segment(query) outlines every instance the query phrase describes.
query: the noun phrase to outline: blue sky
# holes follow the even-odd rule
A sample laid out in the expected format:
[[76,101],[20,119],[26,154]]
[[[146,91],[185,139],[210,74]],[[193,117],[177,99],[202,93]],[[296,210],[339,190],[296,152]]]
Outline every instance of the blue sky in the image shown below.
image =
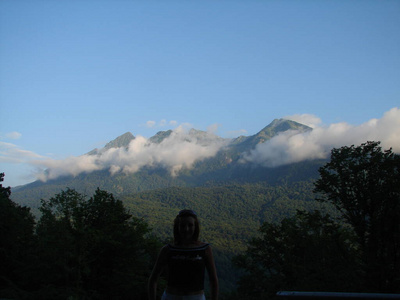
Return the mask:
[[[380,119],[392,109],[400,107],[400,1],[134,1],[22,1],[0,0],[0,172],[6,172],[4,185],[14,186],[32,181],[38,168],[49,168],[49,164],[40,165],[37,160],[65,161],[68,157],[76,157],[104,144],[127,131],[147,138],[159,131],[185,126],[203,130],[217,128],[216,134],[225,137],[255,134],[276,118],[298,115],[319,121],[319,127],[331,128],[332,124],[343,124],[358,129],[372,119]],[[391,116],[392,126],[399,126],[400,116],[397,109]],[[398,130],[390,136],[397,136]]]

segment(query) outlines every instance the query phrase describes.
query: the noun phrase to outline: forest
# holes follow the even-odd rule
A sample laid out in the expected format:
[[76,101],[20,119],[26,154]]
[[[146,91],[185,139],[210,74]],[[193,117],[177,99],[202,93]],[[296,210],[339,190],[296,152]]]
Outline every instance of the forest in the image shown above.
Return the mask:
[[[35,217],[30,208],[13,202],[11,188],[0,186],[0,259],[2,266],[0,273],[0,298],[11,299],[146,299],[146,283],[161,245],[171,240],[173,219],[181,208],[194,209],[200,217],[201,238],[211,243],[214,251],[221,285],[220,299],[272,299],[279,290],[400,293],[400,156],[390,150],[382,150],[378,142],[369,142],[358,146],[344,147],[332,150],[330,161],[320,168],[319,179],[275,185],[262,182],[194,187],[171,187],[114,197],[113,193],[97,188],[90,197],[68,187],[40,203],[40,217]],[[160,293],[166,284],[163,280],[159,285]]]

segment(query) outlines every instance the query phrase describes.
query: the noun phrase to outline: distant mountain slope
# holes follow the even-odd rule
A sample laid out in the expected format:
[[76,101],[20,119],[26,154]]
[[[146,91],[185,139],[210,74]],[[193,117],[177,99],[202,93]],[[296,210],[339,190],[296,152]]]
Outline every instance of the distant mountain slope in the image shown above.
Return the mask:
[[[129,194],[169,187],[188,187],[222,185],[237,183],[241,184],[248,183],[263,182],[270,185],[282,182],[294,182],[316,177],[318,167],[322,162],[305,162],[273,168],[268,168],[244,163],[240,161],[242,153],[250,151],[260,143],[264,143],[280,133],[290,130],[296,130],[300,132],[313,130],[309,127],[291,120],[277,119],[256,134],[248,137],[240,137],[236,139],[224,139],[206,132],[194,129],[190,130],[186,138],[199,144],[207,145],[216,141],[225,144],[215,155],[195,162],[192,168],[184,168],[175,176],[171,175],[162,165],[145,166],[135,173],[131,174],[119,173],[112,175],[106,170],[96,171],[89,173],[82,173],[76,176],[66,176],[44,182],[39,181],[14,189],[12,197],[16,202],[33,207],[38,207],[41,198],[47,199],[67,187],[74,188],[79,191],[90,195],[98,187],[118,195]],[[112,148],[126,148],[136,138],[132,133],[127,132],[106,144],[104,148],[91,150],[88,155],[98,155]],[[175,133],[171,130],[159,132],[147,140],[148,143],[160,144]]]

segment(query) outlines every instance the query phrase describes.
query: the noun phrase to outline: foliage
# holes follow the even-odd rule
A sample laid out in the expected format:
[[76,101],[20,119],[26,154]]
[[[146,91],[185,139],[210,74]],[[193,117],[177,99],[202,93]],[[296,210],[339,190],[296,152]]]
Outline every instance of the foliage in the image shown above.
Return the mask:
[[335,217],[315,211],[311,212],[299,212],[293,217],[286,217],[279,223],[267,221],[260,228],[260,235],[253,238],[248,244],[247,250],[234,258],[235,264],[247,273],[240,278],[237,297],[249,299],[267,299],[280,290],[384,292],[398,293],[400,288],[400,173],[400,156],[393,153],[391,149],[383,151],[377,142],[368,142],[359,146],[344,147],[332,150],[330,162],[319,169],[320,177],[315,183],[314,190],[320,202],[332,205],[336,210]]
[[331,203],[340,211],[347,222],[352,225],[357,236],[363,255],[366,277],[365,287],[370,291],[379,292],[400,292],[400,155],[394,154],[391,149],[383,151],[378,142],[368,142],[359,146],[344,147],[331,150],[331,161],[319,169],[321,178],[315,183],[315,192],[320,194],[319,201]]
[[250,299],[267,299],[274,296],[280,290],[335,291],[347,291],[357,289],[357,272],[358,268],[356,256],[356,250],[351,242],[352,233],[334,222],[328,214],[324,215],[318,211],[310,212],[298,211],[295,216],[283,219],[279,224],[265,222],[259,229],[261,236],[254,238],[249,242],[247,251],[233,259],[235,264],[246,271],[239,282],[238,292],[241,298]]
[[[146,299],[146,283],[161,244],[151,234],[147,223],[141,219],[133,217],[126,209],[121,200],[116,200],[112,194],[98,189],[90,199],[74,190],[68,188],[47,201],[42,200],[41,210],[42,214],[35,229],[34,218],[27,207],[21,207],[10,200],[11,189],[0,186],[0,257],[1,261],[0,284],[0,298],[17,299]],[[1,182],[4,175],[0,174]]]
[[267,221],[278,224],[283,218],[294,215],[297,209],[309,210],[318,209],[329,211],[333,208],[314,201],[312,192],[313,182],[309,182],[301,182],[279,186],[270,186],[263,184],[251,184],[185,188],[169,188],[129,195],[121,198],[127,208],[132,209],[137,217],[142,217],[152,226],[154,234],[164,240],[172,237],[172,222],[179,210],[186,208],[190,208],[196,211],[200,220],[201,229],[200,238],[212,244],[216,261],[220,283],[221,291],[226,292],[236,289],[236,283],[241,273],[232,266],[231,260],[233,256],[245,251],[248,239],[256,234],[258,229],[263,222]]
[[[25,295],[24,290],[32,288],[31,283],[27,280],[32,273],[32,268],[30,268],[29,262],[32,258],[33,254],[31,251],[35,241],[34,234],[34,218],[29,208],[22,207],[10,200],[11,191],[10,187],[4,188],[0,183],[0,275],[0,298],[21,298]],[[0,182],[3,182],[4,173],[0,173]]]
[[158,246],[153,239],[144,237],[149,233],[149,228],[145,222],[128,214],[120,200],[114,199],[113,195],[97,189],[94,195],[87,201],[83,195],[71,189],[67,189],[49,200],[42,202],[42,216],[38,224],[37,230],[41,259],[47,261],[43,271],[44,280],[48,285],[46,293],[50,290],[56,290],[59,298],[74,297],[78,299],[129,299],[133,297],[137,299],[144,299],[146,294],[145,286],[151,267],[152,259]]

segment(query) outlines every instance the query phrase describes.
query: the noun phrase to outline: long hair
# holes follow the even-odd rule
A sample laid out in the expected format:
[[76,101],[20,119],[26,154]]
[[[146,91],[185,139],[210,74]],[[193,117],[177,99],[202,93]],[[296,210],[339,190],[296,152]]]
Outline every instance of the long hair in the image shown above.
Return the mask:
[[191,210],[181,210],[178,214],[174,220],[173,235],[174,233],[174,244],[177,245],[181,244],[181,240],[179,232],[179,226],[181,218],[187,217],[191,217],[193,218],[195,222],[195,226],[194,233],[192,239],[193,242],[197,242],[199,237],[200,229],[199,221],[195,212]]

